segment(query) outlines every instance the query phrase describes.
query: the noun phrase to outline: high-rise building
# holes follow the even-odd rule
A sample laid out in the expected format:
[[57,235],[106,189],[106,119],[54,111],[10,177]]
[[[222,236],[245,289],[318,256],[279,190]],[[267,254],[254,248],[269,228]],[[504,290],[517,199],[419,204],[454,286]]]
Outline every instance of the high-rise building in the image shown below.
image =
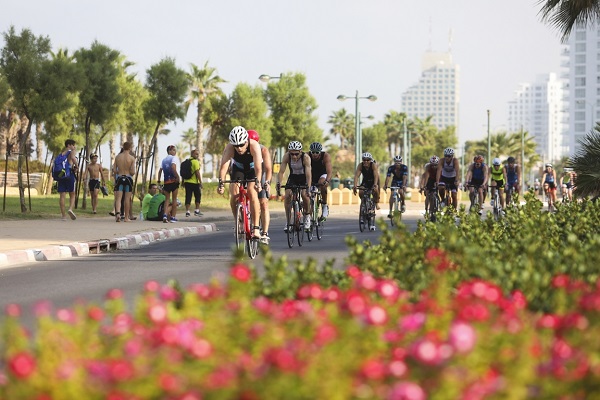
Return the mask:
[[565,77],[569,81],[568,94],[565,98],[570,112],[568,142],[571,154],[575,153],[580,147],[578,141],[591,131],[599,120],[600,78],[600,27],[596,25],[587,28],[576,26],[570,35],[564,54],[565,58],[563,66],[569,69]]
[[564,104],[564,90],[565,82],[560,79],[555,72],[538,76],[534,83],[521,83],[515,93],[514,99],[508,103],[508,132],[516,132],[525,131],[537,142],[536,151],[541,157],[543,161],[556,161],[567,154],[567,147],[565,142],[566,116]]
[[410,118],[417,117],[422,120],[432,116],[431,123],[439,129],[443,129],[449,126],[455,126],[458,134],[458,122],[460,93],[459,92],[459,66],[453,63],[451,52],[439,53],[427,51],[422,58],[422,74],[418,82],[407,89],[402,96],[402,109]]

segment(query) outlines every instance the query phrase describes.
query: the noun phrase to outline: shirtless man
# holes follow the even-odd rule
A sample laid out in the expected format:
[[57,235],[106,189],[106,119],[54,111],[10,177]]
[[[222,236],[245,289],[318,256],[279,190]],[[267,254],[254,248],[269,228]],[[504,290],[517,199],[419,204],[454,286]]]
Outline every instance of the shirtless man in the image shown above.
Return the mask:
[[98,155],[92,154],[90,157],[90,162],[87,167],[85,175],[84,180],[88,180],[88,186],[91,197],[92,207],[92,213],[95,214],[97,213],[98,196],[101,185],[102,187],[105,184],[102,172],[102,167],[100,163],[98,163]]
[[113,168],[115,180],[114,192],[115,196],[115,210],[116,222],[121,222],[121,201],[124,195],[124,216],[123,221],[126,222],[132,221],[129,219],[130,213],[130,209],[132,201],[133,181],[133,176],[135,173],[135,157],[129,153],[132,146],[131,142],[124,142],[122,152],[115,157],[114,168]]

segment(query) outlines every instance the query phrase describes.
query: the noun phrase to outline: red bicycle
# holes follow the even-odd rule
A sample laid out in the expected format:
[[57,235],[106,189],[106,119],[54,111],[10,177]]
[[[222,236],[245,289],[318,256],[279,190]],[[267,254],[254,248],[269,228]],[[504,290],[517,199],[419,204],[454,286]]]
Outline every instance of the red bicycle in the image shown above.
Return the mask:
[[236,206],[235,215],[235,237],[237,249],[241,249],[245,245],[245,250],[250,258],[254,259],[258,253],[258,248],[259,238],[253,238],[253,229],[250,204],[250,198],[247,192],[247,184],[251,182],[255,182],[255,180],[229,180],[221,182],[224,184],[227,183],[237,184],[239,187],[239,193]]

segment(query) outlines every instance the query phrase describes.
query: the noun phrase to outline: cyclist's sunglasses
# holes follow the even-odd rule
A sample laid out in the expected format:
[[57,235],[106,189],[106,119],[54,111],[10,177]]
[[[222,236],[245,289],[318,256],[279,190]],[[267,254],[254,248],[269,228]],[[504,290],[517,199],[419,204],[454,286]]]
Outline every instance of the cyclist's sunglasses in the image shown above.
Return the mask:
[[317,151],[311,151],[310,153],[313,155],[317,155],[321,153]]
[[247,144],[245,143],[244,144],[236,145],[232,145],[236,148],[240,148],[245,146]]
[[367,158],[363,158],[362,160],[363,162],[367,161],[371,161],[371,159]]
[[298,152],[290,152],[290,154],[289,152],[290,156],[298,156],[301,154]]

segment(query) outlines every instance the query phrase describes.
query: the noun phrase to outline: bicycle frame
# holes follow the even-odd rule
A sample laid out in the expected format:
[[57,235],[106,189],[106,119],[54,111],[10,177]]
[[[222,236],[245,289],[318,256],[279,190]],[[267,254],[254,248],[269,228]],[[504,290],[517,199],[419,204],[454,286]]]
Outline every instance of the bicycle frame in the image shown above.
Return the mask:
[[374,226],[375,216],[375,205],[373,197],[373,188],[366,188],[363,186],[359,186],[355,189],[364,191],[361,197],[361,202],[359,216],[359,228],[362,233],[366,227]]
[[301,191],[309,187],[305,185],[286,185],[281,187],[291,191],[291,196],[289,205],[289,209],[287,217],[287,225],[288,246],[293,248],[293,240],[295,234],[297,237],[298,246],[302,246],[304,237],[303,205],[303,200]]
[[310,202],[311,218],[311,223],[307,230],[307,237],[310,242],[313,237],[313,232],[316,230],[318,240],[321,240],[323,231],[323,227],[324,221],[321,221],[319,217],[319,211],[321,207],[322,203],[322,197],[320,189],[318,189],[319,185],[317,185],[317,191],[309,193]]
[[[250,182],[255,182],[255,180],[231,180],[227,181],[223,181],[223,183],[237,184],[239,188],[239,192],[236,202],[236,228],[235,226],[236,243],[237,247],[241,248],[241,235],[244,234],[245,246],[250,258],[254,259],[256,257],[258,250],[258,241],[253,239],[253,228],[251,216],[250,198],[247,191],[247,184]],[[242,225],[243,232],[240,231],[240,222]]]
[[501,217],[502,209],[502,204],[500,196],[501,196],[499,188],[496,186],[489,185],[490,190],[491,189],[492,193],[491,195],[494,203],[493,206],[493,215],[496,220],[497,220]]
[[393,202],[393,213],[392,217],[390,221],[391,226],[394,226],[395,221],[393,220],[396,218],[401,219],[401,212],[399,209],[399,205],[401,201],[400,196],[399,189],[403,189],[401,187],[393,186],[395,187],[390,187],[391,192],[392,190]]
[[427,189],[428,203],[428,209],[427,211],[429,215],[429,220],[432,222],[436,222],[437,218],[437,213],[440,209],[441,198],[440,199],[437,187]]

